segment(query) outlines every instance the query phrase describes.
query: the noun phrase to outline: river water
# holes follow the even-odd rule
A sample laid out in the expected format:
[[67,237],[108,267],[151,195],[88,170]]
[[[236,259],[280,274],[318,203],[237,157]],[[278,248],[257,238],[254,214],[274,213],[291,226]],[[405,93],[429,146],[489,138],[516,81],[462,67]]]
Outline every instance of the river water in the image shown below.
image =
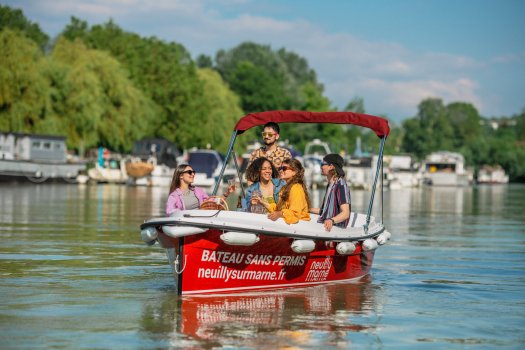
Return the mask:
[[[140,241],[139,225],[145,219],[162,214],[167,189],[107,185],[89,186],[65,185],[0,185],[0,349],[269,349],[282,348],[308,349],[389,348],[412,349],[523,349],[525,345],[525,186],[518,185],[459,188],[428,188],[385,192],[383,219],[393,238],[376,252],[372,273],[360,282],[230,297],[182,298],[174,295],[172,275],[163,250],[157,246],[148,247]],[[352,191],[353,210],[366,211],[368,192]],[[374,214],[379,215],[379,206],[374,206]]]

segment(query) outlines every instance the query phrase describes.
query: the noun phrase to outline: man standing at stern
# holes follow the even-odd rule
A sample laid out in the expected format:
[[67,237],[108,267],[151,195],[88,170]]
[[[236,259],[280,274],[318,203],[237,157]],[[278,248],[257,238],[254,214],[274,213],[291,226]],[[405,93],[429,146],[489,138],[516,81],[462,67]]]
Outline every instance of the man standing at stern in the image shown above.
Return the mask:
[[248,167],[256,158],[264,157],[271,161],[274,166],[278,169],[281,165],[284,160],[292,158],[291,153],[285,148],[280,147],[276,144],[279,137],[280,128],[278,124],[273,122],[269,122],[264,125],[262,135],[264,146],[252,152],[249,160]]

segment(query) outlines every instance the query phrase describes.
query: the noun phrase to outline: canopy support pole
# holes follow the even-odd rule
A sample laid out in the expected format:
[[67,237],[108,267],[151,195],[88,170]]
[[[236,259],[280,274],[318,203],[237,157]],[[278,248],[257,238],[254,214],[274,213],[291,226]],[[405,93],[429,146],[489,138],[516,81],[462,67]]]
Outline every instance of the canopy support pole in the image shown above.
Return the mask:
[[[381,172],[382,172],[383,154],[386,137],[382,137],[381,139],[379,152],[374,181],[372,188],[370,200],[368,209],[367,214],[366,223],[364,226],[365,232],[368,232],[368,229],[373,206],[374,199],[378,178]],[[381,191],[383,190],[381,187]]]
[[220,174],[215,184],[214,191],[213,189],[212,195],[214,195],[215,196],[218,190],[220,184],[222,180],[224,173],[226,167],[230,156],[232,154],[233,148],[237,135],[237,130],[234,130],[232,134],[227,152],[225,158]]
[[242,181],[240,169],[238,164],[237,157],[235,152],[233,152],[233,157],[234,163],[239,181],[240,183],[241,193],[243,198],[245,197],[245,193],[244,188]]

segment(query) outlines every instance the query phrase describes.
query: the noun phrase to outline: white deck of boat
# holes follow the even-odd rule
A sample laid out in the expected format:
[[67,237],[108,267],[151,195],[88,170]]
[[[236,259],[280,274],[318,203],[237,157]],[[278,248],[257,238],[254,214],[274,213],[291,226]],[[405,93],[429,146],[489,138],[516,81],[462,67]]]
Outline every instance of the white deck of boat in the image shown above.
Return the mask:
[[275,221],[268,219],[266,215],[232,211],[202,210],[175,211],[174,216],[150,219],[142,226],[157,226],[161,225],[194,227],[203,228],[214,228],[225,231],[229,231],[259,233],[297,238],[335,240],[350,240],[363,239],[367,237],[376,236],[384,230],[383,225],[375,222],[372,216],[367,233],[363,228],[366,221],[366,214],[351,213],[349,227],[345,229],[335,227],[329,232],[325,231],[324,226],[317,222],[318,215],[311,214],[311,221],[301,221],[296,224],[286,224],[282,218]]

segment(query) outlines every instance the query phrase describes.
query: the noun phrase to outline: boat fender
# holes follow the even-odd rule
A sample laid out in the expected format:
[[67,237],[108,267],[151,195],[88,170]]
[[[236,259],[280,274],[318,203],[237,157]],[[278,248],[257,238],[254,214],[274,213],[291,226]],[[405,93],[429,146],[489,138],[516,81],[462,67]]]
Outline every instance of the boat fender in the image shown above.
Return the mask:
[[238,232],[231,231],[223,233],[220,237],[223,242],[230,245],[250,246],[258,242],[260,239],[258,235],[252,233]]
[[362,246],[363,250],[367,251],[376,249],[378,246],[378,242],[374,239],[370,239],[370,238],[363,241]]
[[291,249],[296,253],[308,253],[313,251],[315,247],[315,242],[312,240],[294,240],[292,244],[291,245]]
[[153,245],[155,242],[158,236],[156,228],[154,227],[149,226],[141,230],[141,237],[144,242],[148,245]]
[[376,240],[379,245],[383,245],[384,244],[389,240],[391,236],[390,232],[386,231],[384,231],[384,232],[377,236],[376,239]]
[[207,230],[200,228],[196,227],[184,226],[173,226],[166,225],[162,226],[162,231],[166,234],[170,236],[175,238],[180,237],[197,234],[205,232]]
[[336,249],[337,252],[342,255],[347,255],[352,254],[355,250],[355,244],[352,242],[341,242],[337,244]]

